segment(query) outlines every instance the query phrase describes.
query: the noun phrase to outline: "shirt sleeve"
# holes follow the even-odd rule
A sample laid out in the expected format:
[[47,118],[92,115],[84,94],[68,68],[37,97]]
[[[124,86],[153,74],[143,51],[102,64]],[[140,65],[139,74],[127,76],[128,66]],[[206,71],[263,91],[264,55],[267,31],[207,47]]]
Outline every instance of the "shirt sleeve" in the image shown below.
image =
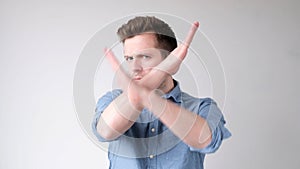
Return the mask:
[[98,99],[95,110],[95,114],[92,121],[92,130],[94,134],[100,142],[106,142],[109,140],[104,139],[97,131],[97,127],[98,121],[100,117],[103,112],[114,99],[119,96],[122,92],[121,90],[114,90],[110,92],[108,92],[99,99]]
[[195,148],[191,147],[191,151],[196,151],[202,153],[208,154],[209,153],[213,153],[218,150],[223,140],[224,139],[228,138],[232,135],[231,134],[227,128],[225,126],[225,121],[222,113],[218,107],[217,106],[216,102],[209,98],[206,98],[201,101],[200,102],[198,113],[201,117],[205,118],[209,126],[212,133],[212,139],[210,144],[204,148],[200,149]]

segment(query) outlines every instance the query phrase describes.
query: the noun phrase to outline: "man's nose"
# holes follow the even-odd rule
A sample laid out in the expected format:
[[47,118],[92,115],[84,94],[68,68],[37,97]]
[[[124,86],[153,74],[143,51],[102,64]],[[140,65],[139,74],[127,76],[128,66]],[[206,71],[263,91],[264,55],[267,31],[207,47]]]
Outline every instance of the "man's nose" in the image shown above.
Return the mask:
[[133,67],[133,72],[137,72],[142,71],[143,67],[142,66],[141,60],[139,59],[134,59],[132,67]]

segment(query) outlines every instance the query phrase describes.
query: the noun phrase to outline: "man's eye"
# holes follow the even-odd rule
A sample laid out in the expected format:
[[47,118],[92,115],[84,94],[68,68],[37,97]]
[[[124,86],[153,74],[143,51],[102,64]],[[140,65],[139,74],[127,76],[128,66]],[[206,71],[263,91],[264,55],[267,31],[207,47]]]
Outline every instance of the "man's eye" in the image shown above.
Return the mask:
[[150,57],[151,56],[143,55],[143,59],[149,59]]
[[126,61],[130,61],[133,60],[133,57],[126,57]]

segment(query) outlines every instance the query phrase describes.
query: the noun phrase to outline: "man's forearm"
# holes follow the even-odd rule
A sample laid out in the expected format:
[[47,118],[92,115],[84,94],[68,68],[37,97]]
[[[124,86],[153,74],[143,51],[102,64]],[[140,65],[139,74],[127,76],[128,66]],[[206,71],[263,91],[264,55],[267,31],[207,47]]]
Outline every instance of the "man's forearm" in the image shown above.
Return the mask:
[[193,147],[198,148],[204,148],[210,143],[211,139],[211,132],[209,127],[205,119],[200,116],[185,109],[167,100],[162,98],[158,95],[151,91],[148,98],[143,101],[144,106],[148,108],[152,112],[176,135],[181,139],[187,144]]
[[[105,109],[100,118],[97,125],[97,130],[100,135],[106,139],[111,140],[116,138],[122,134],[130,128],[133,124],[139,115],[142,110],[141,108],[138,108],[130,103],[126,91],[119,96]],[[139,84],[145,87],[144,89],[149,89],[151,90],[157,88],[161,82],[161,79],[165,79],[164,78],[167,74],[166,72],[156,69],[152,69],[149,75],[151,75],[152,79],[146,78],[151,76],[146,76],[145,79],[142,79]]]
[[97,130],[100,135],[104,138],[108,140],[111,140],[116,138],[123,134],[126,131],[131,127],[139,115],[141,110],[138,110],[133,107],[129,102],[126,94],[123,93],[119,96],[112,102],[110,104],[104,111],[101,116],[97,124]]
[[155,67],[147,74],[138,82],[137,83],[142,86],[148,88],[146,89],[152,90],[158,88],[162,82],[167,76],[168,74],[166,70],[163,70],[159,68]]

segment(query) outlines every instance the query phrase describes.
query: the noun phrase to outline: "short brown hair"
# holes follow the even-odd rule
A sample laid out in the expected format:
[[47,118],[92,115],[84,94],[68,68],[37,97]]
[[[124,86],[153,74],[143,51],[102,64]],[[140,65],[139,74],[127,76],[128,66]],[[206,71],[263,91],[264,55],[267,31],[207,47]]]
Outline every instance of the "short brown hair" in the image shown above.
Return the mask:
[[117,34],[119,37],[121,42],[124,43],[125,40],[139,34],[148,33],[150,32],[155,33],[156,38],[159,44],[158,45],[160,48],[169,52],[173,51],[177,46],[177,41],[174,33],[168,24],[161,20],[153,16],[139,16],[130,20],[125,24],[124,24],[118,29]]

